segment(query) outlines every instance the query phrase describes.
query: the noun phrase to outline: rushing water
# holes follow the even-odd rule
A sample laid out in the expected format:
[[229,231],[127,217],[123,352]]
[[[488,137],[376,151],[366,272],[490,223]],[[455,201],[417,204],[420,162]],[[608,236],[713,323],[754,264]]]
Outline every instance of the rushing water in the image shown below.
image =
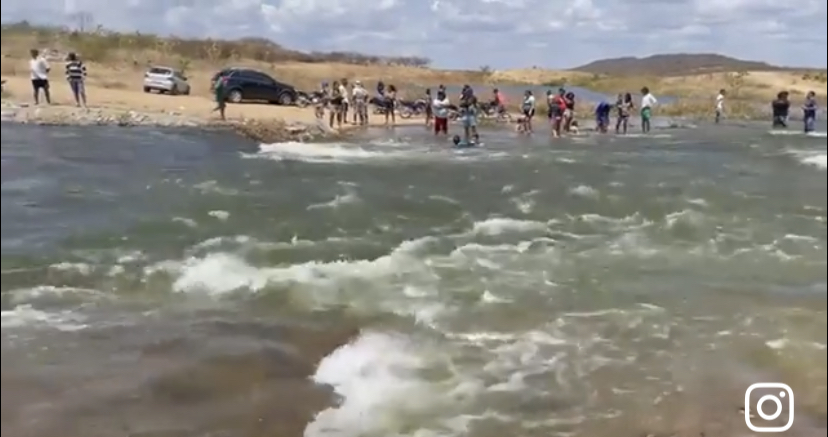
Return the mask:
[[41,437],[176,436],[438,437],[553,436],[619,437],[678,432],[683,436],[732,437],[750,435],[739,412],[747,384],[765,380],[788,382],[796,393],[795,435],[826,435],[826,136],[783,135],[758,126],[661,131],[646,137],[585,136],[557,141],[487,131],[483,148],[455,152],[418,129],[373,132],[354,144],[240,144],[235,137],[190,132],[108,128],[49,128],[3,124],[2,137],[2,435]]

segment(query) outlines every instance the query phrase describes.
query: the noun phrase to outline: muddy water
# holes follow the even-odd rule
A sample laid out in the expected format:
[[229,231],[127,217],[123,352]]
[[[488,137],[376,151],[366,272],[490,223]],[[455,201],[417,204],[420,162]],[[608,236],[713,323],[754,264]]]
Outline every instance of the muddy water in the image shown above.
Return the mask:
[[747,385],[764,380],[786,382],[796,391],[795,436],[825,435],[826,339],[826,138],[772,132],[755,126],[659,131],[648,136],[608,137],[584,136],[561,141],[488,132],[482,149],[454,151],[417,129],[371,132],[349,144],[241,144],[233,137],[177,131],[2,126],[2,432],[20,436],[305,436],[309,437],[468,436],[635,436],[658,433],[713,437],[751,436],[739,411]]

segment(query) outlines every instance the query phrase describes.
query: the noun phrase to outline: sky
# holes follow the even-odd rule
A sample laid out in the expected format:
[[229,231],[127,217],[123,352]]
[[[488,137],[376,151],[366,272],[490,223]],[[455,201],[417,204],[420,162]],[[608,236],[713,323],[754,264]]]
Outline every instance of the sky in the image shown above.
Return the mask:
[[23,20],[71,26],[73,13],[88,12],[96,23],[110,29],[151,33],[232,38],[253,36],[267,38],[292,49],[326,51],[355,51],[381,55],[413,55],[431,58],[435,67],[476,69],[485,66],[496,69],[533,67],[569,68],[602,58],[684,52],[714,53],[789,66],[826,67],[826,0],[381,0],[0,0],[3,23]]

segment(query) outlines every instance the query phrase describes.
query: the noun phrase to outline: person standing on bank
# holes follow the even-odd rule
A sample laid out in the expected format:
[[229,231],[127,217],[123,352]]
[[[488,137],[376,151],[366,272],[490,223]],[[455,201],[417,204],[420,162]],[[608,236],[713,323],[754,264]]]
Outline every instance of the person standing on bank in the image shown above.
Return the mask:
[[30,49],[31,58],[29,62],[30,70],[30,74],[33,91],[34,103],[38,106],[40,99],[40,91],[43,90],[44,96],[47,104],[51,104],[49,85],[49,80],[48,76],[50,71],[50,67],[46,59],[41,55],[37,49]]
[[213,110],[213,112],[219,112],[220,117],[222,121],[226,121],[226,110],[227,100],[226,91],[227,80],[226,76],[221,76],[216,79],[213,90],[214,96],[216,102],[216,106]]
[[87,76],[87,70],[85,64],[81,61],[80,61],[75,53],[69,53],[65,69],[66,78],[72,91],[76,106],[81,107],[79,106],[87,107],[87,102],[85,90],[85,80]]

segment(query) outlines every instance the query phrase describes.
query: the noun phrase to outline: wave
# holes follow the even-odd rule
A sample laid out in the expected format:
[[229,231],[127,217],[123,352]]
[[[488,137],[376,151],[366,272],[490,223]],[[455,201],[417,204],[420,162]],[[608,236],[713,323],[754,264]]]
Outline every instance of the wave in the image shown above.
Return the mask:
[[799,136],[819,138],[826,138],[828,132],[809,132],[807,133],[800,130],[771,130],[767,133],[774,136]]
[[371,150],[357,145],[341,143],[315,143],[285,142],[283,143],[261,144],[257,153],[241,154],[246,159],[267,159],[279,161],[299,161],[313,163],[343,163],[393,157],[400,154],[392,150]]
[[828,167],[828,157],[825,151],[792,150],[791,150],[788,153],[794,156],[800,163],[818,168],[824,170]]

